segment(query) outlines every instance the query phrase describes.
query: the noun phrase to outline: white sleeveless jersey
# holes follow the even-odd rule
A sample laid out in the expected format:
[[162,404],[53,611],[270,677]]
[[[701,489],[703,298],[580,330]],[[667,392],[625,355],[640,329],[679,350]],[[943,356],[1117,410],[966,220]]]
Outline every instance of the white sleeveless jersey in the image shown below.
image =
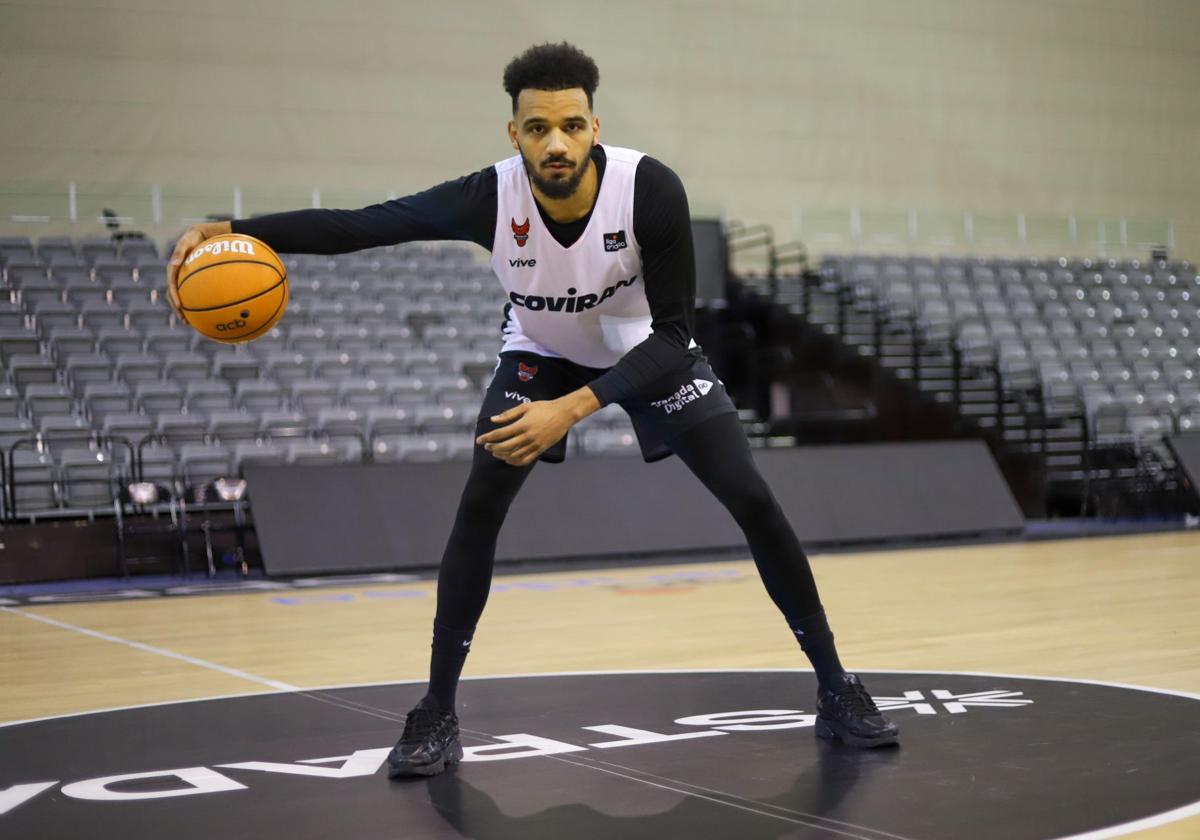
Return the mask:
[[606,166],[592,214],[584,232],[570,247],[563,247],[547,230],[538,211],[527,174],[519,155],[497,163],[497,215],[491,265],[508,294],[510,311],[501,352],[521,350],[566,359],[588,367],[607,368],[651,334],[651,314],[645,293],[639,244],[634,235],[633,207],[635,172],[644,153],[605,145]]

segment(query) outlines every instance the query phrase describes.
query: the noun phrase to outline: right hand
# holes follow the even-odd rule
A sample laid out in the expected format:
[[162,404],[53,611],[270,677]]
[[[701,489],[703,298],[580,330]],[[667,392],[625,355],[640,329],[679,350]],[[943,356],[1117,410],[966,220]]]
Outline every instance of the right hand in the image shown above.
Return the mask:
[[167,299],[177,318],[187,324],[187,320],[182,312],[177,289],[177,279],[180,268],[190,251],[209,238],[232,232],[230,222],[214,222],[191,225],[178,239],[167,266]]

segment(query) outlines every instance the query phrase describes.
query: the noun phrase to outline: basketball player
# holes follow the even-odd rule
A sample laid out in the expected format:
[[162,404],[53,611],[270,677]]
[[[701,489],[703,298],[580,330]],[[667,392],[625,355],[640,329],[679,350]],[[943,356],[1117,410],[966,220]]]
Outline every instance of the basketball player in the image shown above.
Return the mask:
[[496,540],[510,505],[537,461],[562,462],[569,428],[611,402],[621,405],[631,417],[645,461],[676,454],[731,513],[744,533],[763,583],[814,668],[818,682],[816,735],[868,748],[895,742],[899,731],[878,709],[858,678],[842,668],[806,555],[755,463],[734,406],[691,335],[694,303],[694,260],[687,198],[679,178],[665,164],[634,150],[599,144],[600,121],[592,109],[599,73],[593,60],[569,43],[534,46],[508,64],[503,79],[514,112],[507,131],[516,155],[484,169],[417,194],[354,211],[311,209],[189,228],[170,259],[168,294],[178,312],[174,280],[185,254],[209,236],[231,232],[256,236],[279,252],[332,254],[416,240],[470,240],[492,251],[491,265],[508,294],[499,363],[478,417],[473,462],[440,566],[428,693],[408,715],[404,731],[389,758],[390,776],[432,775],[462,758],[455,704],[456,687],[491,585]]

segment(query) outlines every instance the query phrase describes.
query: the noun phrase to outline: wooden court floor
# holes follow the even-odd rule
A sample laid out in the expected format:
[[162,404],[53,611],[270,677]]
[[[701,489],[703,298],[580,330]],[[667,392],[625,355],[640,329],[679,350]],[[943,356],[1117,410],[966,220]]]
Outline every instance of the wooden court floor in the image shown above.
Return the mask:
[[[917,549],[813,556],[813,564],[844,662],[849,669],[966,671],[1093,679],[1200,693],[1200,532],[1144,536]],[[424,678],[426,674],[434,583],[419,582],[0,609],[0,722],[136,704],[262,691]],[[599,670],[808,667],[786,626],[766,596],[749,560],[498,577],[467,665],[467,675]],[[1153,838],[1200,838],[1200,817],[1140,833]]]

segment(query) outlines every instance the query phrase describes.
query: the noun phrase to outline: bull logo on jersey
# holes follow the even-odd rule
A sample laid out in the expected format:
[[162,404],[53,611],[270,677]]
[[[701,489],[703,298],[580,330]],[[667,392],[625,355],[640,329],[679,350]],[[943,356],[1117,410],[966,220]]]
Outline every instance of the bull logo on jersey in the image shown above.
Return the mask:
[[523,382],[527,382],[533,379],[537,373],[538,369],[538,366],[529,366],[522,362],[519,362],[518,371],[518,378]]
[[511,220],[511,226],[516,244],[520,247],[524,247],[527,241],[530,227],[530,221],[528,217],[522,224],[518,225],[513,217]]

